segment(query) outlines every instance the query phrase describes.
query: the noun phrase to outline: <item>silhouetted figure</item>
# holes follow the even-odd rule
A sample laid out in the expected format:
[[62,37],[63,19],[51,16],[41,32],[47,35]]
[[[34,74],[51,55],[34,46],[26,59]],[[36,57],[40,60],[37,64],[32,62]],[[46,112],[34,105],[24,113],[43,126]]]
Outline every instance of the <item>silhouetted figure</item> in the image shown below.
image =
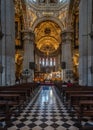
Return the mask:
[[69,80],[67,84],[67,87],[72,87],[73,85],[70,80]]

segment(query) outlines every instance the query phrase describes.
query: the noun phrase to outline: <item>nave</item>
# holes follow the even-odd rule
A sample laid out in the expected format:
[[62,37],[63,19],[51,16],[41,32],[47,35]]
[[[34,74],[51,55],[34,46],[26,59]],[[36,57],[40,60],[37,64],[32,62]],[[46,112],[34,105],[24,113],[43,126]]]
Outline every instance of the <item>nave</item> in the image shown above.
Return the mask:
[[41,86],[39,91],[38,92],[35,96],[20,114],[20,116],[14,117],[12,117],[12,123],[10,127],[8,127],[8,130],[77,130],[79,129],[78,120],[76,115],[73,110],[73,114],[64,106],[57,93],[57,91],[55,91],[55,87],[53,86]]

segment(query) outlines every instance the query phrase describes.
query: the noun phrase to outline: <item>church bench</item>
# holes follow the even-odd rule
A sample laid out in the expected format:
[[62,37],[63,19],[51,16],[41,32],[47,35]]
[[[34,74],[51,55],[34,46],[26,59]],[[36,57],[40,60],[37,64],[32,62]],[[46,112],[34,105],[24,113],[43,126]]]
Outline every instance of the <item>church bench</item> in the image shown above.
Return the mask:
[[79,129],[80,130],[93,130],[93,126],[84,126]]
[[89,118],[93,117],[93,100],[81,100],[79,103],[79,108],[76,110],[79,122],[81,127],[80,130],[93,130],[93,126],[89,125],[91,126],[87,125],[89,126],[84,125],[86,126],[82,126],[82,119],[85,117],[91,117]]
[[[28,104],[28,100],[27,91],[26,90],[14,89],[10,89],[6,91],[1,91],[0,94],[2,93],[3,94],[15,94],[13,95],[18,94],[20,95],[19,100],[21,103],[21,107],[23,108]],[[12,99],[13,99],[13,98],[12,97]],[[10,98],[10,100],[11,100],[11,99]]]
[[64,103],[66,98],[66,103],[69,99],[71,94],[78,94],[79,93],[84,94],[82,93],[87,94],[92,94],[93,92],[93,88],[91,87],[75,87],[77,88],[73,87],[68,87],[70,88],[66,88],[64,94],[65,92],[64,96],[64,100],[63,101]]
[[[5,87],[0,87],[0,93],[1,91],[15,91],[16,94],[18,90],[18,93],[22,94],[22,95],[27,95],[25,96],[26,99],[29,98],[29,100],[33,94],[36,88],[38,87],[38,84],[37,83],[24,83],[24,84],[20,84],[20,85],[13,85],[13,86],[9,86],[7,87],[5,86]],[[22,94],[23,92],[24,94]],[[12,92],[11,93],[12,93]],[[13,92],[14,93],[14,92]]]
[[62,95],[63,103],[65,103],[65,99],[67,99],[68,93],[67,92],[71,93],[69,92],[74,91],[81,91],[83,89],[80,87],[62,87],[62,93],[61,91]]
[[[15,94],[19,93],[21,96],[22,97],[23,97],[26,102],[27,98],[31,96],[30,88],[26,87],[28,88],[24,87],[16,86],[12,86],[10,87],[4,87],[0,92],[0,93],[17,93]],[[9,91],[10,91],[11,92],[9,92]]]
[[72,107],[74,107],[74,108],[79,106],[79,102],[82,100],[93,100],[93,94],[89,93],[85,93],[81,92],[83,93],[71,93],[69,99],[68,104],[71,110]]
[[8,105],[9,106],[12,108],[15,107],[13,108],[17,108],[19,113],[20,113],[22,104],[23,104],[22,100],[19,99],[21,99],[20,96],[21,98],[20,94],[16,94],[10,93],[6,94],[8,93],[0,93],[0,102],[2,106],[2,102],[6,102]]
[[[11,101],[7,100],[3,99],[5,100],[0,100],[0,122],[3,122],[4,121],[6,125],[4,126],[7,127],[10,123],[11,125],[11,118],[12,114],[15,114],[13,109],[11,108],[15,106],[18,107],[19,107],[19,103],[16,101]],[[1,129],[0,128],[0,130],[1,130]]]
[[21,95],[20,98],[21,96],[20,100],[23,100],[25,103],[26,104],[30,101],[31,97],[32,97],[35,90],[38,86],[38,84],[36,83],[25,83],[17,85],[16,85],[5,87],[7,86],[3,87],[0,87],[0,93],[9,93],[13,94],[11,93],[17,94],[17,93]]
[[[71,95],[84,94],[93,94],[93,90],[89,91],[91,90],[87,91],[89,90],[83,90],[85,91],[81,90],[74,90],[70,91],[66,91],[66,102],[67,102],[71,100]],[[76,99],[75,98],[75,100],[76,100]]]

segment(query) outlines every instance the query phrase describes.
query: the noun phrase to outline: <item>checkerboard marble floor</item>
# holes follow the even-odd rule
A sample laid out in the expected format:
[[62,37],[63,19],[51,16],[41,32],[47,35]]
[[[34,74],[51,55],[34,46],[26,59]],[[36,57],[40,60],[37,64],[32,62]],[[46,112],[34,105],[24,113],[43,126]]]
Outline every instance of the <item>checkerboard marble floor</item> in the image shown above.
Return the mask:
[[8,130],[79,130],[79,128],[78,121],[76,116],[74,112],[73,112],[74,114],[71,114],[62,103],[57,93],[56,92],[54,87],[48,86],[41,86],[40,90],[38,92],[30,102],[20,114],[20,116],[14,117],[12,117],[12,123]]

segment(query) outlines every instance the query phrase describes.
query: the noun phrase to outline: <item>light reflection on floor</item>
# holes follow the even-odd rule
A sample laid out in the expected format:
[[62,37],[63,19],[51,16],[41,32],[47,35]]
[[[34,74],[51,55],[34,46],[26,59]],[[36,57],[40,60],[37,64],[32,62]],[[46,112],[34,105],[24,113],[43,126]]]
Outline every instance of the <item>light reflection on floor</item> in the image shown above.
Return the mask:
[[52,105],[56,103],[56,99],[52,89],[52,87],[47,86],[43,86],[39,97],[41,104],[43,105],[47,104],[48,105]]
[[62,102],[59,97],[55,90],[55,87],[53,86],[41,86],[39,91],[38,91],[30,102],[23,111],[23,112],[19,114],[21,115],[17,117],[13,117],[12,125],[7,129],[9,130],[79,130],[78,128],[77,119],[76,115],[69,113],[67,109]]

